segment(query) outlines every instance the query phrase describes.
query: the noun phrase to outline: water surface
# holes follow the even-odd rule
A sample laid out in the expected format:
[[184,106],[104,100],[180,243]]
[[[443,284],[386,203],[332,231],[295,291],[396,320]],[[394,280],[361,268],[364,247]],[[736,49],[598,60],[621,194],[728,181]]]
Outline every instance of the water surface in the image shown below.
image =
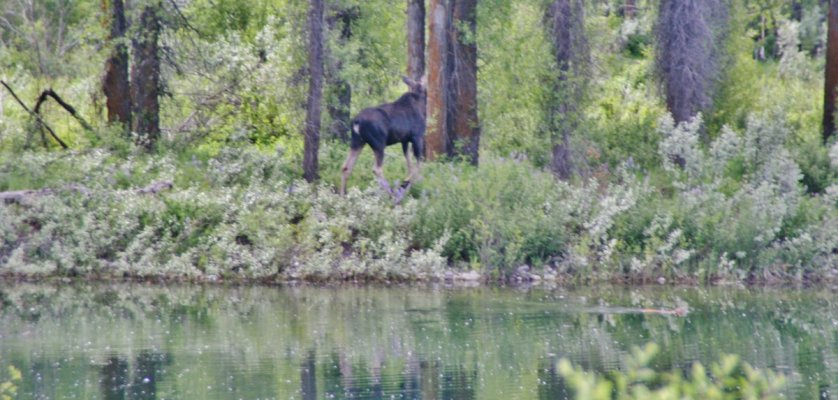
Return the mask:
[[[735,353],[754,366],[775,370],[787,376],[789,398],[810,399],[838,394],[838,299],[830,290],[662,288],[476,289],[384,287],[227,287],[122,285],[0,285],[0,383],[9,364],[24,372],[18,387],[22,399],[562,399],[570,392],[556,371],[556,363],[562,356],[590,370],[604,371],[621,368],[631,347],[654,341],[663,349],[655,364],[659,368],[688,368],[694,362],[713,363],[722,353]],[[668,310],[688,306],[686,317],[643,312],[650,308]]]

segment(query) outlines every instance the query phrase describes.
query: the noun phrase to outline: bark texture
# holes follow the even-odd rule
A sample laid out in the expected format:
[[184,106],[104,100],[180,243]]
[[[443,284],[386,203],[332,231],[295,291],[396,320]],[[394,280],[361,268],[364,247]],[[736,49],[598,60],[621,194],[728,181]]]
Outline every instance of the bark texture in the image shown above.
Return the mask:
[[554,0],[547,10],[546,17],[546,24],[553,48],[555,64],[557,69],[554,74],[554,88],[552,96],[548,101],[545,113],[547,119],[546,128],[552,140],[551,169],[558,178],[567,180],[573,175],[574,169],[570,141],[571,136],[578,127],[579,117],[578,104],[584,95],[589,63],[589,50],[584,27],[584,2],[580,0]]
[[719,45],[726,32],[727,12],[727,4],[721,0],[661,0],[659,7],[659,19],[657,29],[657,67],[662,80],[668,109],[676,122],[686,122],[700,112],[705,112],[711,109],[715,87],[720,77],[722,51]]
[[453,66],[452,85],[454,100],[452,106],[453,131],[449,131],[449,136],[454,138],[453,149],[449,149],[455,154],[465,156],[472,164],[477,165],[480,134],[478,115],[477,92],[477,47],[474,41],[476,34],[476,12],[477,0],[453,0],[453,24],[450,28],[451,46],[453,53]]
[[829,0],[827,43],[825,77],[824,101],[823,124],[823,139],[825,143],[831,138],[835,130],[836,93],[838,88],[838,0]]
[[159,118],[159,99],[161,88],[159,38],[161,25],[158,13],[160,5],[154,1],[143,8],[138,24],[140,28],[137,37],[132,41],[133,55],[133,64],[131,70],[131,91],[133,118],[133,131],[138,134],[138,144],[150,148],[155,144],[160,135]]
[[447,153],[449,140],[448,133],[448,111],[450,100],[449,81],[450,75],[447,71],[450,57],[448,46],[448,21],[449,15],[448,0],[430,0],[429,7],[429,30],[427,71],[428,75],[427,99],[428,117],[426,140],[426,157],[431,160],[441,154]]
[[127,28],[123,0],[110,0],[102,3],[109,5],[108,13],[110,17],[110,29],[109,40],[113,46],[112,52],[105,65],[105,73],[103,81],[103,91],[107,99],[106,101],[108,121],[112,123],[117,122],[123,124],[126,128],[131,126],[131,100],[129,78],[129,70],[128,47],[124,41]]
[[303,163],[304,177],[309,183],[318,179],[318,158],[321,122],[321,116],[323,81],[324,7],[324,0],[310,0],[308,16],[308,46],[309,86],[304,135],[304,156]]
[[427,77],[428,75],[428,132],[426,136],[427,156],[432,159],[439,154],[454,155],[464,155],[475,165],[478,161],[478,153],[480,132],[477,108],[477,47],[474,41],[476,30],[476,10],[477,0],[431,0],[430,5]]
[[425,0],[407,0],[407,31],[408,53],[408,77],[418,82],[425,73]]

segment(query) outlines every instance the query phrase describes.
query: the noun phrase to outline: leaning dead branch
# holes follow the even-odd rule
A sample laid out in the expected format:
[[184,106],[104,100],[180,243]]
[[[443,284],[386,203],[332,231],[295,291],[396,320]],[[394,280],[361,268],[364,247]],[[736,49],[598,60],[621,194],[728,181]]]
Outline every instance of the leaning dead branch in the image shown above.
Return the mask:
[[2,84],[9,92],[21,107],[35,119],[39,127],[46,129],[50,134],[59,144],[63,149],[68,149],[67,144],[57,136],[57,135],[47,123],[42,119],[40,115],[34,112],[27,107],[20,99],[8,84],[0,79],[0,84]]
[[52,98],[60,105],[78,121],[82,127],[89,131],[93,131],[93,128],[76,112],[75,108],[67,103],[51,89],[47,89],[42,92],[38,99],[34,108],[34,113],[41,115],[40,114],[40,106],[50,97]]

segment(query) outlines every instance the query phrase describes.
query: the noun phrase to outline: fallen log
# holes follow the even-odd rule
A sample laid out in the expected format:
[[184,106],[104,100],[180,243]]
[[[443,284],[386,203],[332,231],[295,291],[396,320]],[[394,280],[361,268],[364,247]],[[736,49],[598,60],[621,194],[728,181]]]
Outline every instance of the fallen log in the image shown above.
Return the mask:
[[[30,190],[24,190],[0,192],[0,201],[6,204],[18,204],[27,198],[47,196],[62,192],[73,191],[86,195],[91,193],[91,190],[83,186],[72,184],[59,189],[49,188]],[[159,181],[142,188],[134,190],[135,193],[140,195],[151,194],[156,194],[162,191],[172,189],[174,184],[169,181]]]

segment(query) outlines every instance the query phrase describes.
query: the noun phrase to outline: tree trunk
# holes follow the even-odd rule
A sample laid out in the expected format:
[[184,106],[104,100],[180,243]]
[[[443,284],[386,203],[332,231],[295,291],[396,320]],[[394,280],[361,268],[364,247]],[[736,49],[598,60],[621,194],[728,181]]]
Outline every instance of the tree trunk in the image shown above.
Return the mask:
[[793,0],[791,3],[791,19],[799,22],[803,19],[803,5],[801,1],[797,0]]
[[[727,2],[719,0],[661,0],[659,4],[656,61],[659,74],[663,84],[667,107],[674,120],[679,123],[689,121],[699,113],[711,110],[716,84],[721,76],[723,48],[721,43],[725,34],[728,17]],[[703,133],[702,140],[707,141],[707,137]]]
[[[110,5],[110,31],[109,40],[113,46],[112,52],[105,65],[105,75],[103,81],[103,91],[107,99],[106,103],[109,123],[119,122],[126,128],[131,127],[131,100],[128,68],[129,64],[127,47],[123,40],[127,30],[127,25],[124,10],[123,0],[111,0]],[[102,4],[108,5],[107,1]]]
[[[347,143],[350,137],[349,133],[351,117],[350,113],[351,109],[351,104],[352,90],[350,84],[345,80],[335,76],[332,85],[333,99],[327,106],[327,110],[329,114],[331,122],[329,129],[331,137],[336,138]],[[337,69],[336,73],[342,69],[342,63],[339,62],[336,67]]]
[[428,159],[433,160],[439,154],[447,153],[449,137],[448,133],[449,76],[446,72],[449,63],[448,38],[448,21],[449,15],[448,0],[430,0],[429,7],[430,11],[429,22],[428,61],[427,70],[428,74],[427,101],[428,121],[426,139],[426,155]]
[[451,106],[453,110],[453,125],[447,134],[454,139],[454,144],[451,150],[454,154],[461,154],[467,157],[473,165],[477,166],[480,134],[477,99],[477,47],[475,42],[476,32],[476,10],[477,0],[454,0],[453,10],[453,24],[449,27],[453,65],[452,86],[454,100]]
[[419,81],[425,73],[425,0],[408,0],[407,11],[407,31],[408,53],[408,76],[415,81]]
[[546,22],[553,49],[557,69],[554,75],[554,91],[547,103],[545,113],[547,120],[545,126],[553,144],[550,167],[553,173],[561,179],[566,180],[572,176],[574,169],[571,155],[570,140],[572,133],[577,129],[579,120],[578,103],[584,95],[589,54],[584,25],[584,3],[580,0],[554,0],[546,14]]
[[[345,142],[349,141],[349,132],[352,90],[350,85],[341,75],[343,67],[343,61],[332,57],[326,57],[330,59],[327,71],[327,86],[332,94],[328,98],[327,110],[331,121],[329,131],[331,136]],[[339,30],[337,45],[342,47],[348,42],[352,35],[351,24],[358,15],[356,9],[348,8],[335,11],[334,15],[327,18],[327,24],[330,31]]]
[[559,141],[554,143],[552,150],[550,168],[555,176],[562,180],[569,180],[573,175],[573,166],[570,148],[570,134],[569,130],[563,130]]
[[133,130],[139,135],[137,143],[149,149],[154,145],[159,136],[160,131],[159,124],[160,63],[158,41],[161,26],[158,14],[159,3],[153,3],[145,6],[140,16],[138,36],[132,41],[133,51],[133,63],[131,73],[131,96],[133,103]]
[[323,26],[324,18],[324,0],[310,0],[309,5],[308,26],[309,42],[308,40],[309,89],[306,113],[304,144],[304,156],[303,163],[304,177],[309,183],[318,179],[318,159],[320,128],[323,81],[323,54],[324,32]]
[[823,124],[823,139],[825,144],[835,132],[835,117],[836,87],[838,87],[838,0],[832,0],[829,2],[828,21],[827,47],[826,56],[825,78],[824,101]]
[[633,19],[635,15],[636,11],[636,1],[634,0],[625,0],[623,10],[623,15],[625,19]]

